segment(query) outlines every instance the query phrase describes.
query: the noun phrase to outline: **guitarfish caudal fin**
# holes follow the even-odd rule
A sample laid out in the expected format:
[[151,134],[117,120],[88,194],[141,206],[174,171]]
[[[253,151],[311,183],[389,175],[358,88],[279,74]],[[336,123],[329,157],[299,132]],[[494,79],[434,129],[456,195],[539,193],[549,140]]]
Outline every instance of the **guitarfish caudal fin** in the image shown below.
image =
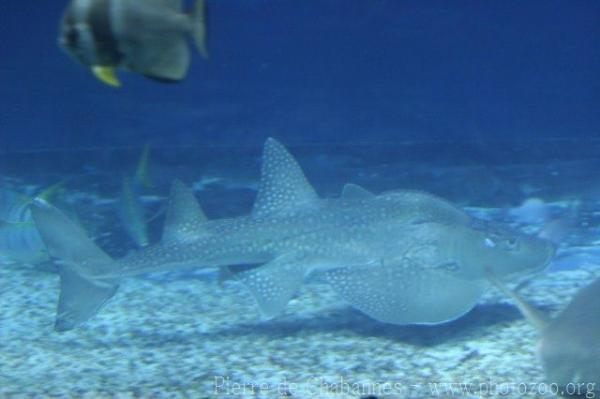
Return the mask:
[[[72,329],[92,318],[116,292],[121,276],[129,272],[107,255],[89,238],[79,225],[75,224],[59,210],[40,198],[36,198],[32,204],[32,216],[39,233],[47,248],[49,254],[58,266],[60,277],[60,293],[55,326],[56,331],[64,331]],[[208,233],[201,227],[207,220],[195,199],[193,192],[179,181],[175,181],[172,186],[163,238],[164,243],[184,243]]]
[[[72,329],[86,321],[98,312],[101,307],[113,296],[119,285],[118,271],[113,260],[94,243],[79,226],[71,221],[60,211],[42,199],[36,198],[32,204],[32,214],[34,221],[51,257],[57,259],[60,277],[60,293],[55,324],[55,331],[64,331]],[[114,277],[100,277],[109,275]]]

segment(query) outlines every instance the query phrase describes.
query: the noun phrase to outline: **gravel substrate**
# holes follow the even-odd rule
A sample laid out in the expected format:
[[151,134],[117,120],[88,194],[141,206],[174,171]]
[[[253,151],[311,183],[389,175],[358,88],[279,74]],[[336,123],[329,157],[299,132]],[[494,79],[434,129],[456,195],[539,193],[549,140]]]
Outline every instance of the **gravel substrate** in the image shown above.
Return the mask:
[[[379,398],[474,397],[486,396],[521,397],[525,389],[530,397],[552,396],[544,393],[543,374],[535,355],[538,334],[520,315],[514,306],[492,289],[475,309],[463,318],[443,325],[403,327],[381,324],[344,305],[327,286],[315,281],[309,282],[289,305],[286,314],[273,320],[261,320],[257,309],[244,288],[235,282],[217,283],[214,273],[181,276],[165,275],[126,279],[117,294],[95,318],[82,328],[60,334],[52,331],[58,288],[58,277],[52,274],[4,266],[0,271],[0,397],[57,397],[118,398],[237,397],[359,398],[374,395]],[[600,268],[587,264],[578,269],[539,275],[519,291],[549,313],[559,311],[579,288],[600,274]]]
[[[211,398],[215,397],[234,398],[406,398],[551,397],[535,352],[539,335],[523,318],[511,302],[492,289],[470,313],[455,321],[441,325],[400,327],[379,323],[349,307],[327,286],[313,278],[288,306],[285,314],[272,320],[262,320],[252,298],[240,284],[232,281],[218,284],[215,270],[202,273],[163,274],[126,279],[115,296],[100,313],[83,327],[64,333],[56,333],[53,328],[58,290],[58,277],[54,274],[11,265],[0,265],[0,398]],[[594,241],[600,221],[595,203],[582,210],[582,228],[575,231],[572,240],[564,242],[551,269],[570,269],[536,276],[520,288],[520,292],[540,308],[551,313],[559,312],[580,288],[600,275],[600,254]],[[113,255],[125,254],[128,249],[118,245],[128,240],[113,227],[119,224],[111,213],[114,200],[75,191],[67,201],[77,203],[77,215],[84,215],[85,228]],[[470,208],[469,212],[479,217],[501,219],[506,216],[502,209]],[[560,214],[572,206],[567,200],[550,204],[550,212]],[[218,205],[222,207],[221,198],[211,193]]]

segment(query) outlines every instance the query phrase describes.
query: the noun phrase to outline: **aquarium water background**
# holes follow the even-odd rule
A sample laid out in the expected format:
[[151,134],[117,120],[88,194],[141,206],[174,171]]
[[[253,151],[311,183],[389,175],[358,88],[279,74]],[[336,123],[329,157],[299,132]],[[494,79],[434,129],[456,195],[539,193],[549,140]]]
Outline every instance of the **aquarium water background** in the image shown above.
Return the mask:
[[[2,2],[2,115],[3,145],[7,151],[38,148],[127,147],[151,140],[157,146],[261,145],[265,137],[274,135],[290,145],[312,145],[390,142],[520,142],[585,141],[593,138],[600,120],[598,108],[599,30],[598,23],[599,5],[592,1],[471,2],[358,0],[260,1],[221,0],[208,3],[209,62],[195,56],[188,79],[180,85],[157,85],[132,75],[124,77],[124,88],[118,91],[103,87],[57,48],[57,28],[65,3]],[[491,155],[495,147],[491,143],[487,149]]]
[[[133,171],[143,145],[151,146],[150,173],[155,185],[145,200],[150,213],[158,215],[149,222],[152,240],[159,240],[164,217],[161,212],[172,180],[178,178],[193,187],[208,217],[234,217],[251,210],[259,176],[261,147],[268,136],[278,139],[296,156],[316,190],[324,197],[338,196],[345,182],[357,183],[375,192],[396,189],[426,190],[443,197],[484,218],[502,220],[528,229],[527,223],[510,212],[530,197],[544,200],[553,219],[578,211],[578,218],[551,268],[577,270],[583,263],[595,263],[600,208],[600,1],[550,1],[207,0],[209,61],[194,53],[188,78],[180,84],[162,85],[132,74],[119,73],[124,87],[117,90],[101,84],[57,47],[57,29],[66,1],[10,1],[0,2],[0,172],[5,187],[31,195],[62,180],[67,193],[59,202],[78,216],[97,241],[113,255],[124,255],[135,248],[118,220],[112,201],[118,196],[122,175]],[[488,351],[469,349],[469,339],[483,340],[480,329],[495,329],[494,316],[505,322],[520,318],[517,312],[495,307],[489,314],[482,310],[449,327],[401,328],[379,324],[347,308],[322,312],[296,304],[282,321],[258,323],[256,310],[248,310],[241,325],[235,323],[235,313],[202,308],[211,323],[187,316],[169,304],[176,317],[154,317],[152,326],[123,303],[127,297],[136,303],[161,303],[149,289],[126,291],[112,306],[112,314],[81,332],[61,337],[52,331],[54,290],[34,300],[32,281],[56,282],[43,272],[6,268],[22,303],[1,289],[3,307],[14,310],[2,317],[4,361],[13,368],[0,370],[6,396],[21,393],[63,397],[129,395],[147,397],[198,390],[210,397],[227,393],[209,391],[215,374],[242,383],[276,382],[294,375],[295,367],[304,367],[302,380],[324,370],[333,375],[387,378],[430,368],[432,374],[454,369],[472,376],[482,369],[456,367],[452,356],[488,356]],[[136,284],[161,286],[161,294],[178,302],[175,292],[192,290],[190,283],[217,286],[216,278],[189,274],[143,277]],[[198,371],[180,371],[173,359],[190,358],[197,362],[213,358]],[[311,375],[300,359],[306,358],[306,344],[328,361],[316,363]],[[13,300],[27,310],[28,302],[45,301],[41,311],[18,317]],[[99,349],[120,347],[112,374],[107,371],[113,358]],[[421,356],[438,351],[447,355],[437,366]],[[508,369],[522,358],[511,352],[504,359]],[[443,352],[458,340],[462,353]],[[189,292],[181,305],[194,310]],[[76,368],[88,360],[98,360],[100,365]],[[224,304],[241,312],[235,298]],[[337,347],[330,347],[333,337],[341,337]],[[20,342],[14,338],[32,335],[29,341]],[[550,288],[543,294],[558,301]]]
[[[470,2],[357,0],[262,1],[207,1],[209,61],[194,54],[188,79],[177,85],[160,85],[132,74],[121,73],[124,87],[115,91],[101,84],[57,48],[57,29],[65,4],[2,2],[1,91],[0,125],[2,136],[0,164],[6,173],[31,174],[36,184],[49,184],[57,175],[40,182],[40,175],[110,173],[134,165],[142,145],[151,145],[155,173],[164,176],[163,192],[174,176],[190,182],[226,166],[228,171],[250,175],[257,169],[261,146],[267,137],[278,138],[301,158],[311,180],[325,194],[337,193],[346,180],[360,183],[376,191],[400,188],[425,189],[464,204],[514,206],[536,192],[518,187],[537,182],[540,196],[562,183],[572,188],[568,194],[580,195],[594,189],[600,119],[600,24],[600,5],[593,1]],[[454,179],[433,172],[437,166],[479,167],[470,178]],[[519,181],[516,173],[490,170],[493,166],[516,166],[536,163],[537,168],[523,169],[528,181]],[[557,162],[572,162],[566,165],[552,166]]]

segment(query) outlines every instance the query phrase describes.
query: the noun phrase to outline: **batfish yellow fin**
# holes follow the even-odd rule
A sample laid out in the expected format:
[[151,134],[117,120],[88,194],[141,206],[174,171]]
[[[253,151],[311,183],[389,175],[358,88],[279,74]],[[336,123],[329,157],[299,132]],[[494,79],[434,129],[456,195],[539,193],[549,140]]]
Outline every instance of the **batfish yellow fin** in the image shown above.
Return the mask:
[[97,66],[93,66],[91,69],[94,76],[102,82],[110,86],[115,87],[120,87],[121,84],[117,77],[115,73],[114,68],[109,67]]

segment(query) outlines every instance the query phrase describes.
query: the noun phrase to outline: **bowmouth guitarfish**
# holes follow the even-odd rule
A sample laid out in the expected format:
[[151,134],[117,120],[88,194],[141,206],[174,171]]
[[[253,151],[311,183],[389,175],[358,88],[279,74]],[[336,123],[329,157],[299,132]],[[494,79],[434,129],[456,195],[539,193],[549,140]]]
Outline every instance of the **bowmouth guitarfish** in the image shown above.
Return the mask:
[[55,329],[61,331],[71,329],[91,318],[116,291],[122,278],[150,272],[188,268],[218,267],[225,268],[235,265],[253,265],[234,274],[252,293],[264,316],[271,318],[281,313],[309,274],[320,273],[336,292],[353,306],[376,320],[394,324],[434,324],[454,319],[469,311],[488,287],[485,267],[490,268],[500,279],[540,271],[548,264],[554,253],[554,246],[545,240],[471,217],[450,203],[427,193],[411,191],[394,191],[376,195],[356,185],[346,185],[340,198],[320,199],[295,160],[282,145],[273,139],[268,139],[264,147],[261,179],[255,204],[250,214],[236,218],[207,220],[190,189],[177,180],[172,187],[162,240],[122,259],[113,260],[91,241],[77,224],[72,223],[62,212],[42,200],[35,201],[32,210],[35,222],[51,256],[57,260],[61,277],[60,292]]

